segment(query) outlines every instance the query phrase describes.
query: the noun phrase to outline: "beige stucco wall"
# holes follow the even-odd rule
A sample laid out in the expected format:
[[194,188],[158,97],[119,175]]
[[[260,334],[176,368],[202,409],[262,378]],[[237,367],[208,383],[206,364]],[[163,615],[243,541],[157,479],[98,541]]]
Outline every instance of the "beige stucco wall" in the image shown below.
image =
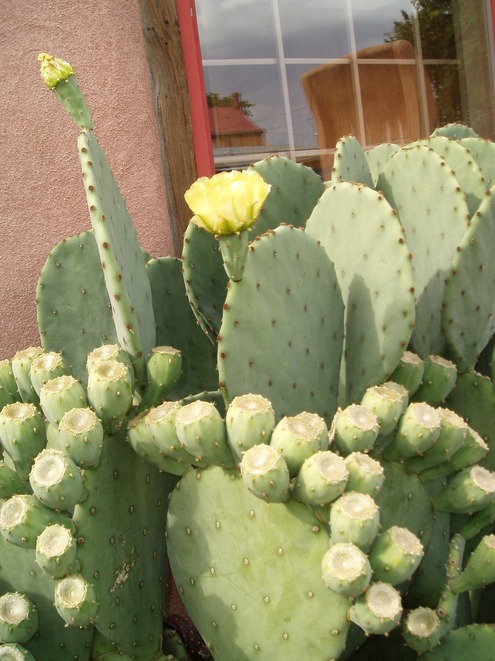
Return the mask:
[[44,51],[70,61],[73,65],[93,116],[96,136],[103,147],[123,194],[137,230],[141,245],[154,256],[171,254],[164,187],[161,174],[156,126],[151,101],[149,79],[137,0],[3,0],[0,4],[0,45],[2,57],[0,72],[0,358],[10,358],[16,350],[40,343],[36,326],[35,290],[37,277],[50,250],[60,240],[90,227],[75,144],[78,129],[50,92],[45,89],[39,75],[38,53]]

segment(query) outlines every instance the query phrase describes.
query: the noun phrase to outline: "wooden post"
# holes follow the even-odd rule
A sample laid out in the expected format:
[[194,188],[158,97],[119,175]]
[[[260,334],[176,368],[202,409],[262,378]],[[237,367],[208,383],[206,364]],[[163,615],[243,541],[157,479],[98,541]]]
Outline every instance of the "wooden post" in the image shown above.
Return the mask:
[[193,141],[189,98],[180,31],[177,14],[176,0],[140,0],[140,10],[150,77],[152,98],[157,122],[163,176],[166,190],[168,213],[173,252],[176,257],[181,255],[184,232],[192,215],[184,200],[184,193],[197,177]]

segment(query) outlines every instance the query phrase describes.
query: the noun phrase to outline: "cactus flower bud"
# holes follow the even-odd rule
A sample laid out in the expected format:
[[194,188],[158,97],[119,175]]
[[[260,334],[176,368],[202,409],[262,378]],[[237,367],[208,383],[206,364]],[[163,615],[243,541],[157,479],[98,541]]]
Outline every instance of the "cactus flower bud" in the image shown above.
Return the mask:
[[62,107],[67,110],[78,126],[82,129],[93,129],[93,125],[90,113],[77,82],[73,69],[70,64],[49,54],[44,53],[40,53],[37,58],[41,63],[40,71],[42,79],[48,89],[54,91]]
[[271,188],[256,171],[252,170],[219,172],[210,178],[204,177],[199,178],[185,193],[185,199],[188,205],[195,215],[192,220],[195,224],[217,235],[224,235],[233,234],[247,229],[254,223]]
[[40,53],[37,58],[41,63],[40,71],[41,73],[42,79],[48,89],[52,89],[60,82],[67,80],[70,76],[74,75],[74,71],[71,65],[63,60],[60,59],[46,53]]

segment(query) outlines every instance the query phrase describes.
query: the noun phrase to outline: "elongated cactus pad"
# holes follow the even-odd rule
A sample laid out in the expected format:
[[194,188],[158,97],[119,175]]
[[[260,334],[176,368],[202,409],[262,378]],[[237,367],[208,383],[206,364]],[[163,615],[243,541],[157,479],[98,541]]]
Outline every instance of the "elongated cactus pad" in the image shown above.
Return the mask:
[[145,259],[138,242],[135,230],[121,194],[111,172],[105,156],[92,131],[83,129],[78,137],[78,150],[89,211],[105,280],[110,300],[118,341],[133,359],[139,383],[144,383],[144,361],[155,342],[155,323],[151,295],[151,289],[145,266]]
[[[230,284],[226,300],[219,341],[219,378],[229,401],[238,395],[250,393],[262,394],[272,402],[277,418],[307,410],[330,420],[335,413],[343,334],[343,305],[333,266],[320,246],[302,230],[286,226],[282,226],[266,234],[252,244],[242,282]],[[269,273],[269,278],[263,278],[262,273]]]

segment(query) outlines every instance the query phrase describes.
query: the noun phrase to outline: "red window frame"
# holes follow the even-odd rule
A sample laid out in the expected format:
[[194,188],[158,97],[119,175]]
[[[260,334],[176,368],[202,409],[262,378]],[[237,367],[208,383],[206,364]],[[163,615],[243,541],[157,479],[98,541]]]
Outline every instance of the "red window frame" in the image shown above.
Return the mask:
[[[189,91],[193,137],[195,157],[198,176],[212,176],[215,171],[204,80],[199,36],[196,17],[195,0],[176,0],[178,19],[180,27],[186,73]],[[495,39],[495,0],[490,0],[491,27],[492,31],[491,38]]]

